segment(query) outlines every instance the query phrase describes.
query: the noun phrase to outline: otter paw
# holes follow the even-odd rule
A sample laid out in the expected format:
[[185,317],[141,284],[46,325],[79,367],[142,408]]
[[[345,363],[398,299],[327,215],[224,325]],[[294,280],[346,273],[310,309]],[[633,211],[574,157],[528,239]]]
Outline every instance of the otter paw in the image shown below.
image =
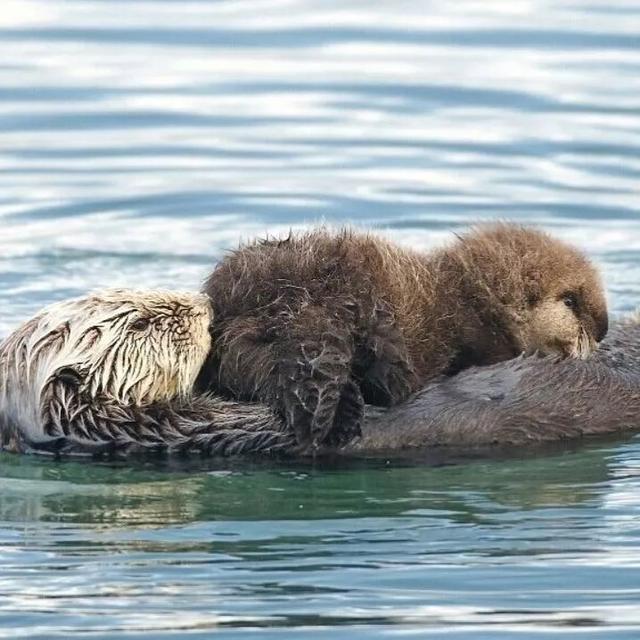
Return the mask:
[[361,427],[364,415],[365,403],[359,386],[354,382],[350,380],[342,386],[340,398],[334,416],[332,428],[324,437],[323,444],[333,447],[339,447],[346,444],[355,438],[361,435]]
[[305,447],[316,447],[323,443],[325,438],[332,428],[340,397],[339,386],[331,382],[321,382],[317,380],[305,378],[289,382],[282,397],[285,419],[290,429],[294,432],[299,443]]
[[364,402],[358,386],[352,381],[341,383],[330,382],[320,383],[316,380],[306,379],[290,386],[283,397],[285,419],[290,429],[295,433],[298,443],[304,447],[315,449],[325,446],[338,447],[359,435],[364,411]]
[[417,376],[406,360],[398,359],[394,361],[381,359],[374,361],[362,381],[363,391],[366,401],[377,406],[393,406],[406,399],[417,386]]
[[361,387],[366,402],[379,406],[392,406],[405,399],[418,387],[418,377],[408,354],[403,334],[395,324],[394,316],[383,307],[377,307],[375,311],[370,334],[367,339],[359,366],[358,377],[361,381]]

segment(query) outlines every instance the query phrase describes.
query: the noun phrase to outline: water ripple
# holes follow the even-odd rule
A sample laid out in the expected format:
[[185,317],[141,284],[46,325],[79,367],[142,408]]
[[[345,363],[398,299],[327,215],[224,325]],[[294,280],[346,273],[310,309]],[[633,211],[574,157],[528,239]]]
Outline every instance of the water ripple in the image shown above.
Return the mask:
[[[220,254],[250,236],[283,233],[318,222],[370,226],[409,246],[429,250],[477,219],[506,218],[537,224],[585,248],[603,269],[613,312],[632,310],[640,299],[640,7],[635,0],[518,0],[490,3],[473,0],[249,0],[212,2],[208,0],[4,0],[0,20],[0,336],[47,303],[107,285],[197,288]],[[0,457],[0,638],[123,638],[244,637],[258,630],[263,638],[365,638],[410,635],[462,638],[636,638],[639,632],[638,439],[526,459],[423,465],[368,462],[343,469],[238,465],[130,468]]]

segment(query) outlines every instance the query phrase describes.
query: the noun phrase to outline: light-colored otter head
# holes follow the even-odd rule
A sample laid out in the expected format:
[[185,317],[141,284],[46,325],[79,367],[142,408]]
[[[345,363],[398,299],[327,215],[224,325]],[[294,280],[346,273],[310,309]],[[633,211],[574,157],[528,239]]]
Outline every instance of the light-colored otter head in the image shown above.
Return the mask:
[[460,237],[458,253],[473,280],[471,288],[481,289],[491,312],[503,316],[498,320],[511,332],[516,351],[528,353],[538,352],[571,357],[586,358],[593,352],[609,330],[606,300],[601,280],[597,271],[583,253],[540,230],[506,223],[478,226],[468,235]]
[[23,425],[28,418],[36,421],[43,394],[55,381],[63,381],[73,386],[82,397],[88,400],[104,398],[125,404],[145,405],[186,395],[190,392],[209,351],[211,340],[209,330],[212,314],[207,297],[203,295],[162,291],[142,291],[114,289],[55,304],[46,308],[8,337],[0,347],[0,378],[2,410]]

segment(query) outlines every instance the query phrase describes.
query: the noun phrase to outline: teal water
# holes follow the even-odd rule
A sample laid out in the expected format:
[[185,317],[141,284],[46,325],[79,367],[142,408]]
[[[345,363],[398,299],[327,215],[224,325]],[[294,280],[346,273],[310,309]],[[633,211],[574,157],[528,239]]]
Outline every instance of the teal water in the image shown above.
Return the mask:
[[[498,217],[534,222],[584,247],[603,269],[614,314],[640,304],[640,5],[634,0],[384,1],[333,0],[2,0],[0,18],[0,336],[45,304],[92,288],[115,285],[196,288],[218,256],[241,239],[321,222],[373,226],[398,241],[419,248],[433,247],[470,222]],[[0,638],[103,638],[264,637],[321,638],[328,637],[579,638],[640,638],[640,440],[631,438],[485,460],[361,461],[335,467],[192,463],[185,466],[115,466],[0,456]]]
[[488,638],[637,638],[640,627],[640,501],[637,444],[627,442],[531,457],[435,466],[362,462],[339,468],[229,466],[209,469],[144,469],[2,458],[0,552],[0,637],[163,638],[251,637],[259,629],[263,638],[420,637]]

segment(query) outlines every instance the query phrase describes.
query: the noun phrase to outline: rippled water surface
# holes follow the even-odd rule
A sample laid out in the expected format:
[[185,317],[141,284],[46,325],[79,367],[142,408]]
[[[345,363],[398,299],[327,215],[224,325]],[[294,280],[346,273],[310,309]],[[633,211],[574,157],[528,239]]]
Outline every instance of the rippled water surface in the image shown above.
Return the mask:
[[[371,225],[414,247],[431,247],[472,221],[497,217],[535,222],[586,248],[604,270],[613,311],[626,311],[640,303],[640,4],[635,0],[336,1],[332,0],[2,0],[0,11],[0,336],[46,303],[104,285],[196,287],[220,254],[243,238],[321,222]],[[631,439],[499,460],[457,461],[453,464],[371,461],[336,467],[215,466],[191,468],[123,467],[0,457],[0,637],[175,638],[262,636],[276,638],[447,636],[454,638],[640,638],[640,441]]]

